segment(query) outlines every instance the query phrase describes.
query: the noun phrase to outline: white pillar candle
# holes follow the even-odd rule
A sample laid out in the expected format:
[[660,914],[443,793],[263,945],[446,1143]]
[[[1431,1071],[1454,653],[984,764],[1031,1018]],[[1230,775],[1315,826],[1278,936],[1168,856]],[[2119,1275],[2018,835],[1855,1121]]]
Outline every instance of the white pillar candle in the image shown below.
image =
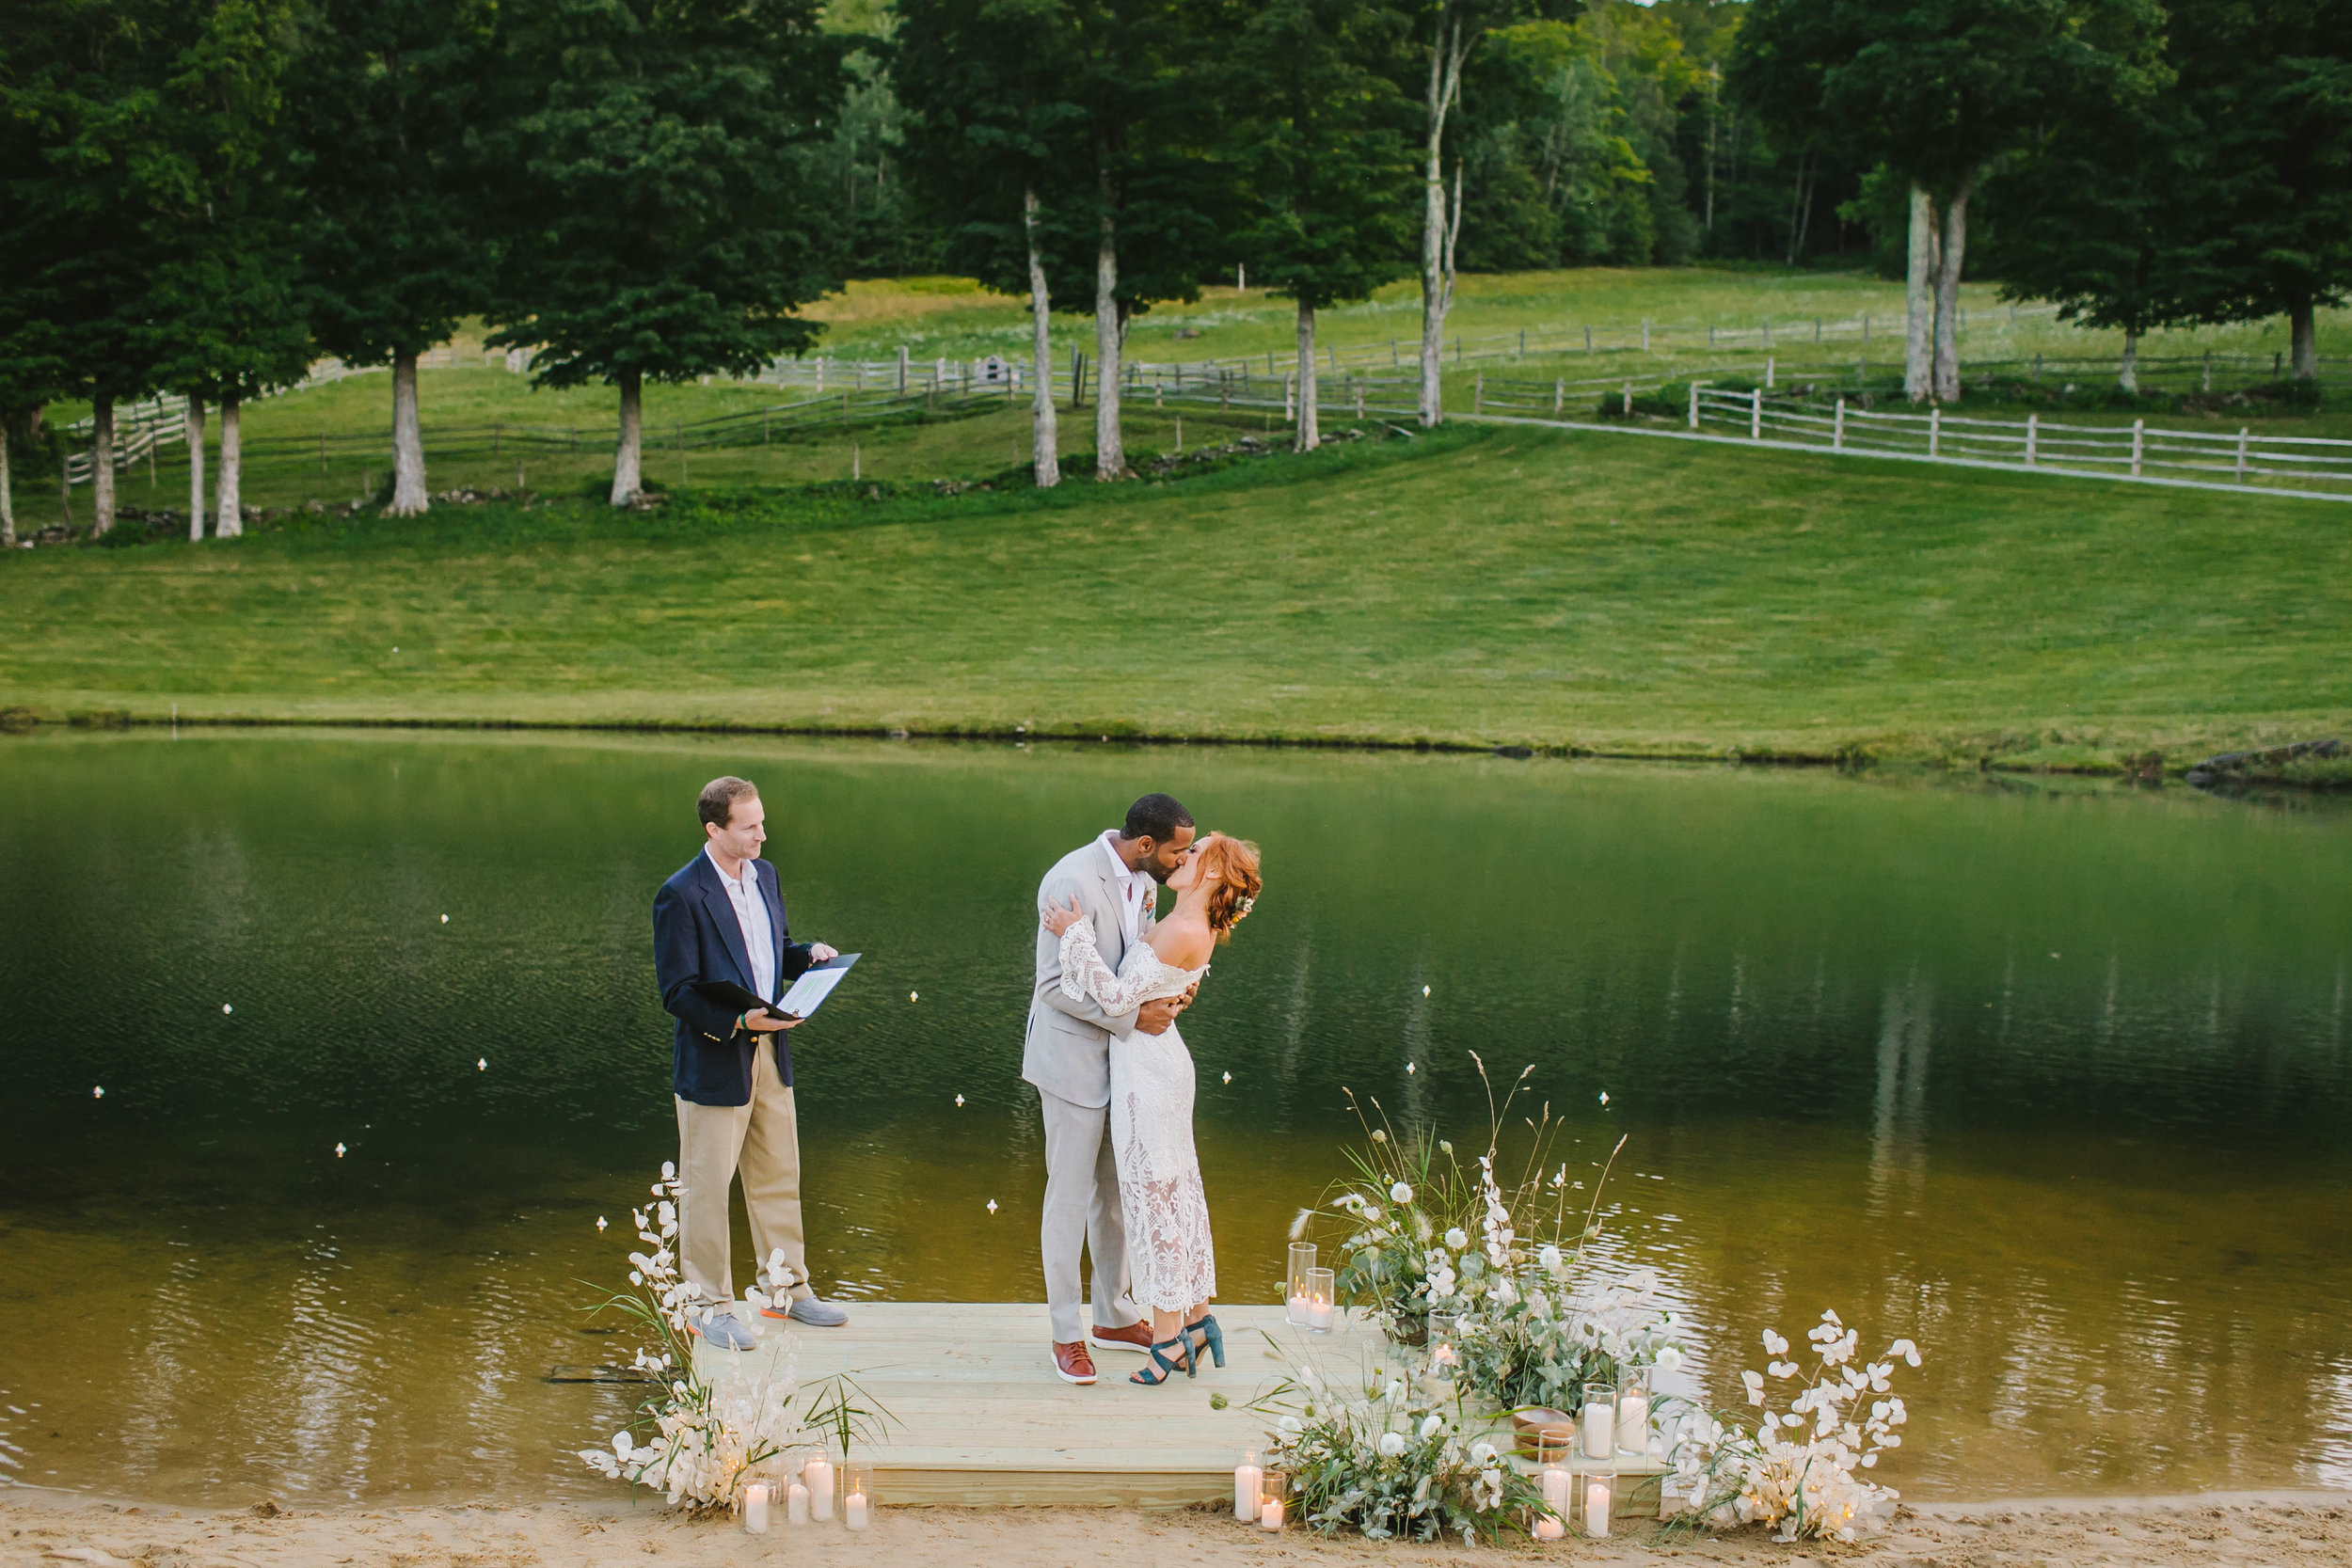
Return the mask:
[[1613,1502],[1611,1479],[1602,1475],[1588,1478],[1585,1492],[1584,1529],[1587,1536],[1597,1538],[1609,1535]]
[[847,1528],[852,1530],[865,1530],[869,1525],[869,1504],[866,1494],[860,1491],[851,1491],[845,1500],[844,1512]]
[[1534,1537],[1539,1541],[1555,1541],[1563,1539],[1565,1530],[1561,1519],[1546,1516],[1535,1520],[1533,1531]]
[[808,1523],[810,1504],[808,1488],[798,1481],[789,1485],[787,1496],[787,1523],[795,1527]]
[[1259,1521],[1262,1530],[1278,1531],[1283,1528],[1285,1508],[1284,1501],[1279,1498],[1265,1500],[1261,1510]]
[[1251,1522],[1257,1518],[1259,1511],[1259,1494],[1262,1481],[1262,1466],[1245,1464],[1237,1466],[1234,1472],[1233,1508],[1235,1520],[1243,1522]]
[[1541,1473],[1540,1481],[1541,1495],[1545,1503],[1564,1517],[1570,1513],[1572,1480],[1570,1472],[1564,1468],[1554,1465],[1546,1467]]
[[1621,1452],[1646,1453],[1648,1441],[1649,1399],[1646,1393],[1637,1388],[1621,1391],[1618,1402],[1615,1427],[1615,1446]]
[[810,1459],[803,1466],[803,1476],[808,1491],[811,1518],[819,1522],[829,1522],[834,1516],[834,1467],[827,1459]]
[[744,1527],[749,1533],[767,1533],[770,1528],[770,1487],[762,1483],[753,1483],[745,1487],[743,1495],[743,1508]]
[[1597,1459],[1613,1458],[1615,1419],[1613,1404],[1595,1401],[1583,1405],[1581,1428],[1581,1441],[1585,1457]]
[[1327,1331],[1332,1327],[1334,1312],[1333,1305],[1327,1299],[1317,1297],[1310,1300],[1307,1308],[1307,1324],[1311,1330]]

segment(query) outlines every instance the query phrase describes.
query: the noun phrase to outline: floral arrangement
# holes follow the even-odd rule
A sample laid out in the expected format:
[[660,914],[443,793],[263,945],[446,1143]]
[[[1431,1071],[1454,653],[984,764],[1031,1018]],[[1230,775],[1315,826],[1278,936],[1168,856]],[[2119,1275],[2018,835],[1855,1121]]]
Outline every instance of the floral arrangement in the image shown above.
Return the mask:
[[[631,1211],[639,1240],[650,1250],[629,1254],[631,1291],[612,1294],[592,1310],[618,1310],[648,1329],[656,1344],[636,1349],[631,1365],[655,1386],[632,1427],[614,1433],[609,1449],[580,1449],[581,1462],[607,1477],[662,1491],[670,1504],[707,1510],[738,1506],[742,1486],[764,1465],[824,1430],[837,1434],[845,1452],[852,1435],[872,1431],[873,1416],[850,1402],[842,1380],[833,1380],[826,1398],[803,1403],[789,1356],[780,1375],[714,1385],[695,1367],[691,1324],[713,1311],[679,1274],[676,1247],[678,1182],[674,1163],[665,1162],[649,1208]],[[769,1298],[755,1288],[744,1298],[755,1308],[746,1324],[756,1338]],[[771,1278],[782,1266],[781,1253],[770,1261]]]
[[1327,1535],[1351,1527],[1371,1539],[1405,1538],[1426,1543],[1454,1532],[1467,1544],[1518,1529],[1528,1513],[1549,1513],[1534,1482],[1515,1471],[1491,1441],[1472,1437],[1451,1408],[1447,1392],[1400,1372],[1372,1368],[1359,1390],[1324,1386],[1311,1363],[1301,1363],[1295,1382],[1287,1382],[1254,1408],[1281,1412],[1264,1465],[1286,1475],[1307,1525]]
[[1507,1407],[1570,1404],[1581,1383],[1613,1380],[1627,1367],[1675,1365],[1681,1355],[1681,1321],[1656,1306],[1654,1275],[1610,1283],[1589,1275],[1584,1248],[1599,1235],[1599,1199],[1624,1138],[1613,1148],[1581,1217],[1569,1211],[1570,1196],[1584,1187],[1549,1161],[1563,1125],[1544,1107],[1523,1166],[1509,1186],[1497,1175],[1502,1126],[1531,1066],[1497,1106],[1489,1091],[1490,1133],[1487,1150],[1465,1168],[1451,1144],[1424,1132],[1406,1142],[1387,1125],[1366,1125],[1370,1150],[1353,1152],[1357,1171],[1327,1206],[1301,1213],[1296,1232],[1320,1215],[1347,1225],[1336,1283],[1343,1302],[1376,1314],[1392,1340],[1422,1344],[1433,1314],[1451,1323],[1463,1390]]
[[[1880,1360],[1854,1365],[1859,1333],[1844,1325],[1831,1310],[1807,1333],[1819,1363],[1807,1376],[1796,1361],[1784,1359],[1790,1347],[1788,1339],[1769,1328],[1762,1335],[1770,1377],[1800,1384],[1785,1413],[1770,1411],[1754,1430],[1705,1417],[1675,1447],[1675,1490],[1687,1496],[1700,1522],[1720,1527],[1755,1523],[1775,1526],[1778,1541],[1851,1540],[1872,1516],[1891,1512],[1899,1494],[1859,1478],[1855,1472],[1875,1467],[1882,1452],[1901,1446],[1899,1428],[1908,1417],[1901,1400],[1891,1393],[1890,1374],[1897,1359],[1917,1369],[1922,1360],[1911,1340],[1896,1338]],[[1765,1375],[1748,1370],[1741,1374],[1751,1406],[1766,1405]]]

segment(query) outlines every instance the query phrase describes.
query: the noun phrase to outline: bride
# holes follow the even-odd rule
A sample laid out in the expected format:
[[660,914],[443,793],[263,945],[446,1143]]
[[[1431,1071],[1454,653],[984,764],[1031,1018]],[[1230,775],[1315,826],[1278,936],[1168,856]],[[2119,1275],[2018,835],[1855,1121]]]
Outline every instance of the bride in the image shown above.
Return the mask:
[[[1178,1028],[1172,1024],[1161,1034],[1116,1037],[1111,1043],[1109,1119],[1129,1248],[1132,1295],[1152,1317],[1152,1363],[1130,1381],[1155,1386],[1180,1370],[1192,1376],[1203,1349],[1224,1366],[1222,1333],[1207,1307],[1216,1293],[1213,1241],[1192,1133],[1196,1069]],[[1041,919],[1060,940],[1061,989],[1073,1001],[1091,998],[1107,1012],[1122,1013],[1152,999],[1180,995],[1206,974],[1213,951],[1249,911],[1262,885],[1259,848],[1247,841],[1214,832],[1197,841],[1165,884],[1180,895],[1173,911],[1128,951],[1117,974],[1101,958],[1091,921],[1081,914],[1074,896],[1068,910],[1049,904]]]

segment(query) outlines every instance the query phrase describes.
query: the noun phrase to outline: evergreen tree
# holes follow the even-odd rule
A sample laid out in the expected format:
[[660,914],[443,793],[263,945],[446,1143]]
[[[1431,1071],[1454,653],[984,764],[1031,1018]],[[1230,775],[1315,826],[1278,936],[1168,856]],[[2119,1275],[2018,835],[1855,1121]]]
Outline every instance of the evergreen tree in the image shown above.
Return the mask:
[[820,192],[812,188],[804,149],[828,137],[844,91],[843,40],[820,33],[815,0],[523,0],[503,70],[516,101],[493,114],[489,154],[505,172],[493,345],[537,348],[533,381],[549,387],[608,382],[620,389],[620,435],[611,495],[614,505],[628,504],[642,490],[642,388],[646,379],[679,383],[710,372],[754,373],[776,356],[807,348],[818,329],[792,312],[839,282],[826,267]]

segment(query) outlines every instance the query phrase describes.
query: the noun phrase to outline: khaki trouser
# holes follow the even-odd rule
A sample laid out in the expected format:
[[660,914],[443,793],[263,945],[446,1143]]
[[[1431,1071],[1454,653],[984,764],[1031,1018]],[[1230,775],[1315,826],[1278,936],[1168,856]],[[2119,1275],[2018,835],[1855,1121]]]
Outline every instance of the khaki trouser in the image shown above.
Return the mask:
[[[704,1105],[675,1099],[680,1140],[680,1253],[685,1277],[707,1302],[735,1301],[732,1280],[728,1196],[731,1182],[740,1175],[756,1259],[755,1273],[763,1288],[800,1298],[810,1297],[800,1186],[801,1173],[794,1091],[780,1082],[772,1042],[762,1036],[755,1053],[751,1100],[742,1106]],[[768,1259],[780,1249],[784,1256],[784,1275],[767,1280]]]

